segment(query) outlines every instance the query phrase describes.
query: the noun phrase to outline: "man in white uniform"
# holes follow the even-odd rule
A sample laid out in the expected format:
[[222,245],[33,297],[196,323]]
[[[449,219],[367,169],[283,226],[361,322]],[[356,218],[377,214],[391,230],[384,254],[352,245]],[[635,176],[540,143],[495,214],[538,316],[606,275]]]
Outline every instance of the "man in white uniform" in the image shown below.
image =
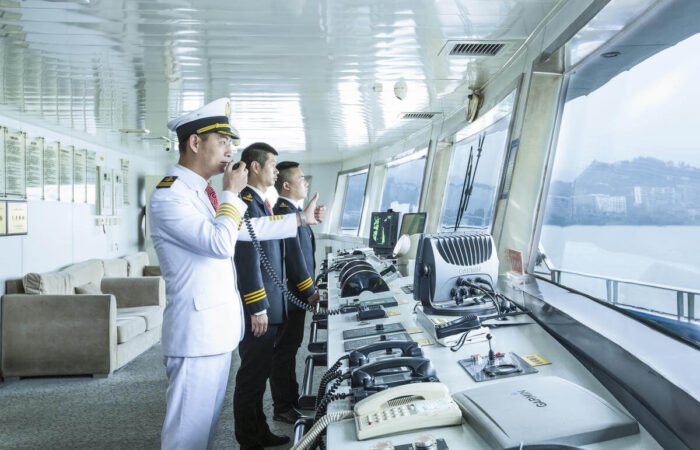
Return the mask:
[[[222,98],[169,123],[168,128],[177,132],[180,145],[180,162],[170,168],[151,196],[149,216],[151,234],[165,282],[167,304],[164,312],[162,343],[167,376],[169,383],[166,395],[167,409],[161,436],[163,449],[200,449],[211,448],[224,397],[229,373],[231,354],[243,336],[244,319],[232,259],[237,239],[250,240],[246,228],[241,226],[247,206],[237,195],[247,184],[247,170],[244,163],[233,171],[231,139],[239,136],[229,121],[229,100]],[[282,239],[296,235],[298,225],[317,222],[314,216],[315,205],[309,205],[302,214],[289,214],[273,221],[268,217],[250,220],[259,239]],[[221,204],[215,210],[216,195],[206,181],[212,176],[224,172]]]

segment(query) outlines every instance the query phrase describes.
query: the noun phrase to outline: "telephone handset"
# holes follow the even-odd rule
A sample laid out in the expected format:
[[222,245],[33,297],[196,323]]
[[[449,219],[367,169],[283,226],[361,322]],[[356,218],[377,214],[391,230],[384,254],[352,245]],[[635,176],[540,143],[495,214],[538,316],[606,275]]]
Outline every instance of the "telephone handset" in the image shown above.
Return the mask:
[[396,358],[377,361],[352,370],[351,375],[351,384],[352,388],[379,390],[394,386],[401,384],[438,381],[434,367],[429,359],[421,357],[398,357]]
[[371,344],[365,346],[350,352],[348,364],[351,368],[366,365],[369,361],[369,355],[374,352],[385,350],[388,355],[394,350],[399,350],[400,356],[407,357],[423,357],[423,352],[416,342],[412,341],[398,341],[390,340],[388,341],[381,341]]
[[420,429],[454,425],[459,425],[462,421],[462,414],[460,409],[450,396],[447,387],[441,383],[421,383],[403,385],[391,388],[375,394],[357,403],[354,408],[355,420],[358,441],[370,438]]

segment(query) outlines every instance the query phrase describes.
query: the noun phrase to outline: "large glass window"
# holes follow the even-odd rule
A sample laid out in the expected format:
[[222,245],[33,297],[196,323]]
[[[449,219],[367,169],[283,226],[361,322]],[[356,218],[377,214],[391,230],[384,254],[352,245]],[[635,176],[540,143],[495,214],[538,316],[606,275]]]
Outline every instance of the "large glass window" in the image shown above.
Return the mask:
[[[569,88],[563,112],[539,245],[538,270],[545,269],[560,283],[611,303],[687,339],[700,343],[700,328],[695,300],[700,293],[700,155],[697,148],[697,106],[700,102],[700,60],[688,56],[700,54],[700,34],[695,34],[645,59],[610,78],[611,71],[599,60],[582,63],[582,68],[569,76]],[[665,22],[666,29],[675,28]]]
[[426,158],[425,159],[426,151],[424,150],[408,157],[388,164],[386,172],[382,197],[380,211],[385,211],[388,209],[404,213],[418,212],[419,201]]
[[364,200],[366,183],[368,174],[368,168],[360,171],[348,174],[348,178],[346,187],[342,217],[341,222],[341,231],[346,232],[356,232],[359,228],[362,216],[362,212]]
[[449,171],[440,225],[440,231],[453,231],[460,215],[458,228],[476,228],[491,229],[498,188],[504,161],[504,154],[506,149],[513,103],[515,96],[514,92],[484,116],[481,121],[467,127],[457,135]]

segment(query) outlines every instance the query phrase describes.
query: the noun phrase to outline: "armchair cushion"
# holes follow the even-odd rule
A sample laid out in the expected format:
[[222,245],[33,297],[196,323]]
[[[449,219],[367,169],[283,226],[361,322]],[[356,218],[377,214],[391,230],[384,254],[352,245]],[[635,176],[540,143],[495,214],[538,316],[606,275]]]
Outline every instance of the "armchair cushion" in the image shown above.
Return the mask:
[[116,325],[117,327],[117,343],[120,344],[128,341],[146,331],[146,322],[143,317],[135,316],[128,316],[124,317],[117,313]]
[[140,307],[118,308],[117,313],[117,318],[136,317],[140,317],[144,319],[146,323],[146,330],[150,330],[162,325],[163,317],[163,308],[155,306],[144,306]]
[[105,277],[128,277],[128,264],[126,260],[122,258],[116,258],[114,259],[107,259],[103,260],[104,272]]
[[99,287],[92,282],[89,282],[84,285],[75,287],[75,293],[78,294],[85,294],[98,295],[102,294],[102,293]]
[[101,260],[94,259],[71,265],[59,271],[70,275],[72,284],[73,287],[82,286],[90,282],[99,287],[101,281],[104,276],[104,267]]

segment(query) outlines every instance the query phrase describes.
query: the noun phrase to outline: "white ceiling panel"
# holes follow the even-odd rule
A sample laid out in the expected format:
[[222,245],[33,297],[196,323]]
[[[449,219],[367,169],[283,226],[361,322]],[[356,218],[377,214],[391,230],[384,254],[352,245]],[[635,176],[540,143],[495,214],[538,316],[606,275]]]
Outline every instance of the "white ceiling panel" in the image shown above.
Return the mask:
[[[106,145],[126,146],[137,152],[161,152],[165,144],[158,136],[175,137],[164,128],[167,121],[222,95],[232,99],[232,121],[242,134],[242,144],[265,140],[282,151],[305,151],[310,159],[321,161],[337,159],[394,142],[427,125],[427,120],[401,120],[401,113],[426,111],[448,113],[463,105],[470,88],[479,87],[504,64],[559,0],[399,0],[378,2],[374,0],[296,0],[247,2],[144,0],[12,1],[0,1],[0,51],[2,55],[0,103],[49,124],[72,128],[90,134]],[[510,41],[506,48],[494,57],[452,57],[439,54],[449,40]],[[394,97],[393,85],[403,79],[408,89],[404,101]],[[151,129],[148,139],[119,133],[118,129]]]

